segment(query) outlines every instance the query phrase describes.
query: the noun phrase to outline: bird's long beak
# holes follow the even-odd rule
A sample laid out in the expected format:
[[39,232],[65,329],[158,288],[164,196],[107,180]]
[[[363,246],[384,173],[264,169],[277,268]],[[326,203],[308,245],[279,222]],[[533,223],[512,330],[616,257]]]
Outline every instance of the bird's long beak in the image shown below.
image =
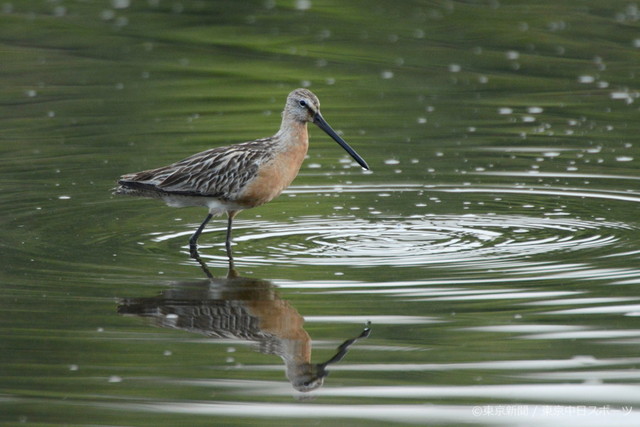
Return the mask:
[[348,152],[358,164],[365,169],[369,171],[369,167],[365,160],[338,135],[323,118],[320,112],[316,112],[313,119],[313,123],[315,124],[326,133]]

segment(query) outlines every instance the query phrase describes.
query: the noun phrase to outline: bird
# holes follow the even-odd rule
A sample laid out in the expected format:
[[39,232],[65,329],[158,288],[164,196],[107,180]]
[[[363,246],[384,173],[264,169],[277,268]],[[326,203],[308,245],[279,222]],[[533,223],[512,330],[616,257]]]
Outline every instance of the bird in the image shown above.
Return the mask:
[[279,130],[273,136],[221,147],[211,148],[164,167],[122,175],[113,194],[138,196],[161,199],[170,207],[200,206],[208,208],[208,214],[189,240],[190,255],[197,254],[197,241],[212,217],[226,214],[228,218],[225,245],[229,260],[233,259],[231,248],[233,220],[239,212],[262,205],[279,196],[291,183],[297,175],[307,153],[309,141],[307,123],[315,124],[340,145],[365,171],[370,169],[366,161],[337,134],[322,116],[318,97],[308,89],[299,88],[288,93]]

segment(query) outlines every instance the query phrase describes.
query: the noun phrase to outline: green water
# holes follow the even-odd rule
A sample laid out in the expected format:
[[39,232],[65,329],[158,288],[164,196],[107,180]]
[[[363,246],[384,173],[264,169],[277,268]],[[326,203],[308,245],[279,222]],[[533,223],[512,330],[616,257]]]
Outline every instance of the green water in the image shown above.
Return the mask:
[[[633,2],[399,1],[43,1],[8,1],[0,4],[0,258],[0,423],[42,425],[391,425],[637,425],[640,421],[640,306],[639,137],[640,8]],[[287,93],[306,86],[320,97],[324,117],[369,163],[372,172],[362,171],[337,144],[312,125],[309,155],[292,187],[270,204],[240,213],[236,220],[234,252],[237,276],[227,277],[223,221],[213,221],[199,240],[202,265],[189,257],[188,238],[207,213],[199,208],[172,209],[158,201],[111,196],[116,178],[125,173],[162,166],[208,148],[275,134]],[[298,391],[295,382],[321,378],[324,384],[309,392]],[[368,321],[372,333],[353,342],[330,365],[341,344],[361,335]]]

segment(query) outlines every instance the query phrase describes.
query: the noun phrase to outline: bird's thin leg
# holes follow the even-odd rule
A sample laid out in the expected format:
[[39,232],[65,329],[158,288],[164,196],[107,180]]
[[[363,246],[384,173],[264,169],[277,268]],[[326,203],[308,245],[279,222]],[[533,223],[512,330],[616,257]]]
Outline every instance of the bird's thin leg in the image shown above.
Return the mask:
[[209,213],[205,219],[193,235],[189,238],[190,250],[191,254],[197,254],[197,241],[200,235],[206,226],[213,216],[213,214]]
[[232,236],[232,224],[233,220],[237,213],[237,211],[228,211],[228,224],[225,244],[230,266],[233,266],[233,258],[231,246]]

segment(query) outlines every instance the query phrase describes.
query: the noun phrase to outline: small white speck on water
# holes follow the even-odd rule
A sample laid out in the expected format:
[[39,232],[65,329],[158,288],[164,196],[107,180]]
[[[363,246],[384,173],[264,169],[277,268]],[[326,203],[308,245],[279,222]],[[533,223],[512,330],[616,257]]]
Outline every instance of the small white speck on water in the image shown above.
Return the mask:
[[388,159],[384,161],[385,164],[390,165],[396,165],[400,163],[400,161],[396,159]]
[[582,75],[578,77],[578,81],[579,83],[588,84],[592,83],[595,81],[595,77],[590,75]]
[[308,168],[313,169],[317,169],[322,167],[322,165],[318,163],[311,163],[307,165]]
[[633,157],[629,156],[618,156],[614,159],[619,162],[625,162],[632,161],[633,159]]
[[384,79],[390,79],[394,77],[394,73],[392,71],[386,70],[382,72],[381,73],[381,77]]
[[459,64],[450,64],[448,67],[449,72],[456,73],[460,72],[462,68]]
[[35,90],[27,90],[26,92],[25,90],[25,95],[29,97],[36,97],[37,95],[37,91]]
[[115,18],[115,11],[110,9],[104,9],[100,14],[100,18],[105,21],[109,21]]
[[108,382],[111,383],[118,383],[122,382],[122,378],[119,376],[115,375],[108,377]]
[[71,364],[69,367],[69,370],[72,371],[77,371],[79,370],[79,366],[75,364]]
[[309,0],[295,0],[294,6],[296,10],[303,11],[311,9],[313,3]]
[[498,109],[498,114],[503,115],[509,115],[513,113],[513,109],[508,107],[503,107]]
[[165,350],[163,353],[164,356],[172,356],[172,351],[168,350]]
[[330,29],[326,29],[327,28],[320,30],[320,32],[318,34],[318,39],[323,40],[325,40],[331,37],[332,34]]
[[506,55],[507,59],[512,60],[517,60],[519,57],[519,52],[512,50],[508,51],[507,50]]
[[630,93],[625,91],[615,91],[610,93],[610,98],[616,100],[622,100],[626,102],[627,104],[631,104],[638,95],[637,93],[633,94]]
[[63,196],[59,196],[58,199],[61,200],[68,200],[72,198],[70,196],[62,195]]
[[111,0],[112,7],[115,9],[124,9],[129,7],[130,5],[130,0]]

